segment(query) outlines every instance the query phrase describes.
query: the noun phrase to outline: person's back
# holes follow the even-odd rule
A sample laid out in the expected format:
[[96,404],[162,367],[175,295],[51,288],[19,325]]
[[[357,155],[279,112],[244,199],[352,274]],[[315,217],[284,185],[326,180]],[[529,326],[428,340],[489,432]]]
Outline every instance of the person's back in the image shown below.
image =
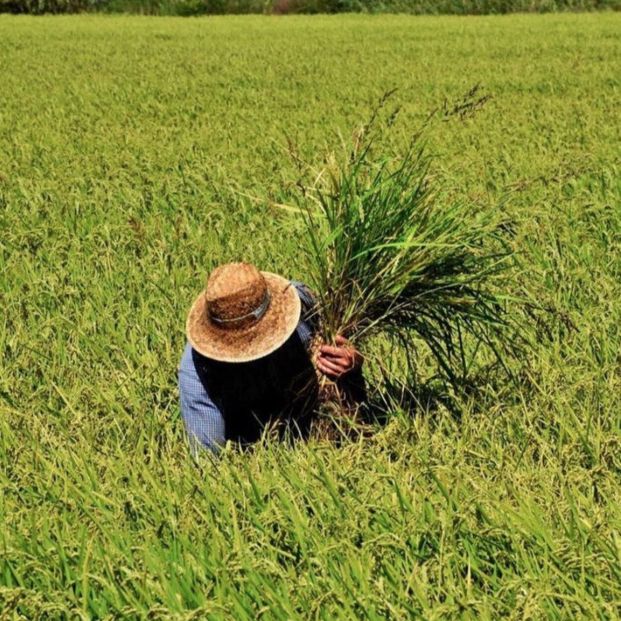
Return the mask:
[[[298,436],[305,436],[316,408],[318,393],[317,374],[309,353],[310,344],[316,328],[316,319],[312,294],[300,283],[291,283],[276,275],[260,272],[248,264],[230,264],[217,269],[210,277],[207,288],[195,302],[188,317],[187,330],[188,340],[179,369],[179,385],[182,414],[193,452],[203,447],[215,450],[227,440],[244,444],[256,441],[266,425],[277,423],[281,430],[286,428]],[[355,368],[359,371],[359,355],[350,347],[327,347],[318,365],[328,376],[341,377]]]

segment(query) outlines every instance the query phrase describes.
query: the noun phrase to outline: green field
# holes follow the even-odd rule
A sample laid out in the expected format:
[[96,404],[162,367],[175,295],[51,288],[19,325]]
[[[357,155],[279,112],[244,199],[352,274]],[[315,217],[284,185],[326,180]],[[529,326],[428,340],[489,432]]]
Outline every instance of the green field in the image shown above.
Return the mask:
[[[621,14],[458,18],[360,16],[267,18],[0,17],[0,536],[0,619],[498,619],[617,619],[621,608]],[[373,436],[337,448],[319,440],[291,448],[267,441],[249,454],[228,449],[218,462],[193,463],[187,452],[177,400],[176,369],[184,342],[184,317],[208,270],[220,262],[242,258],[269,270],[303,280],[299,221],[271,204],[281,200],[296,174],[283,146],[289,136],[306,158],[315,159],[336,131],[350,132],[384,91],[397,86],[402,108],[396,142],[444,100],[453,102],[478,82],[492,98],[473,118],[435,123],[429,136],[438,183],[464,200],[502,206],[514,221],[514,245],[521,259],[506,288],[525,301],[516,311],[534,344],[512,367],[519,381],[474,375],[475,393],[434,400],[429,359],[420,357],[419,405],[394,411]]]

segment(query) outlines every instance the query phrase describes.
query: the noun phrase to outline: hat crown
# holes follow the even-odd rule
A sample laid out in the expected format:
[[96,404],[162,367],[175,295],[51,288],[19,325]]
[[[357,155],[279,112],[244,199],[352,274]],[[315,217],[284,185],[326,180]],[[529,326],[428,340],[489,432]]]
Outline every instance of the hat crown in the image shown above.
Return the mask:
[[222,327],[239,328],[256,322],[258,318],[252,315],[265,304],[268,293],[267,285],[264,277],[255,266],[247,263],[240,262],[227,264],[217,267],[208,277],[205,293],[206,301],[206,310],[210,318]]

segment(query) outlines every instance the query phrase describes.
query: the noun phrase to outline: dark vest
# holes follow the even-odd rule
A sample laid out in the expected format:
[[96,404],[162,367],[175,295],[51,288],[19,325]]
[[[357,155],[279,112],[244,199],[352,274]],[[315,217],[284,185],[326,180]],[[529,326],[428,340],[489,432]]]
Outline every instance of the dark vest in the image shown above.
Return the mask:
[[205,358],[193,350],[192,354],[198,375],[210,397],[219,408],[225,420],[226,438],[243,444],[252,443],[259,438],[265,425],[274,423],[280,435],[288,428],[294,436],[306,436],[312,417],[317,405],[318,387],[316,373],[307,350],[298,333],[294,332],[287,342],[274,352],[263,358],[251,362],[234,364],[215,361]]

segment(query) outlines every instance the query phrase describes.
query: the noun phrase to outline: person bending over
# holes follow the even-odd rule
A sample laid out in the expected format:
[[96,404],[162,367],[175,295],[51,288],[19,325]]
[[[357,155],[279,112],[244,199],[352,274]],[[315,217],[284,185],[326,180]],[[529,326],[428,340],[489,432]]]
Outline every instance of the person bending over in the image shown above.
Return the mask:
[[[313,297],[305,285],[268,272],[262,272],[249,263],[229,263],[216,268],[208,277],[206,288],[195,300],[188,315],[186,325],[187,341],[179,367],[179,387],[181,411],[192,453],[196,456],[202,448],[217,452],[228,439],[244,446],[257,440],[267,425],[273,425],[282,431],[289,428],[296,436],[305,437],[318,403],[318,382],[309,347],[317,329],[317,318]],[[365,389],[362,374],[362,357],[343,337],[337,337],[335,345],[322,344],[316,359],[317,370],[338,383],[352,401],[363,402]]]

